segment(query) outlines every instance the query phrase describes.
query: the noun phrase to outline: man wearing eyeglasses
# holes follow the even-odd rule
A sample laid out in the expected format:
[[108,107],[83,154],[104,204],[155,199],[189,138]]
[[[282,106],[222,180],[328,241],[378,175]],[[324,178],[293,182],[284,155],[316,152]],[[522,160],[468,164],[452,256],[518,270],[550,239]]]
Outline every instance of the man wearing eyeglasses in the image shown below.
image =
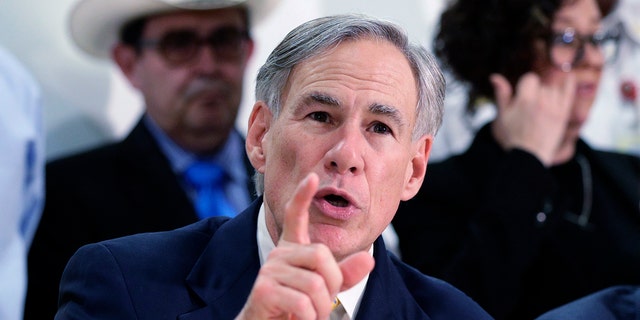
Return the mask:
[[201,1],[116,0],[81,0],[70,14],[71,35],[76,44],[87,53],[100,58],[111,58],[134,88],[142,95],[145,105],[144,115],[126,138],[122,141],[49,163],[47,167],[45,211],[29,255],[29,285],[25,319],[51,319],[56,312],[59,279],[69,257],[84,244],[135,233],[175,229],[209,216],[233,216],[245,208],[255,197],[251,178],[253,171],[244,151],[244,138],[234,127],[241,100],[244,73],[254,45],[249,33],[250,14],[262,14],[242,1],[221,0]]

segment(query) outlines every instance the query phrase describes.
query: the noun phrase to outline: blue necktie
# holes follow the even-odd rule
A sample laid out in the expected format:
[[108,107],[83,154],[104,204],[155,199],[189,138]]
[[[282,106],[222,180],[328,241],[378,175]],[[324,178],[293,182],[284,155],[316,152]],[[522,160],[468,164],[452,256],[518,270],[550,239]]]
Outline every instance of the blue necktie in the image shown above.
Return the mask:
[[223,169],[214,163],[197,161],[188,167],[184,174],[186,181],[193,187],[196,192],[195,207],[198,214],[201,219],[213,216],[227,216],[232,217],[236,215],[236,212],[225,198],[224,187],[227,178]]

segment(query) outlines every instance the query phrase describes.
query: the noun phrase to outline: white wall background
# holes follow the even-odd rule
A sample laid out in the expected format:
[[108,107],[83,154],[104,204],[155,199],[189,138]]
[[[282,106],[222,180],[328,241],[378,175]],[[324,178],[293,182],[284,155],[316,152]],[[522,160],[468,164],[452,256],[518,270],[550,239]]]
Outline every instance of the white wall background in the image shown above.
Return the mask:
[[[0,44],[16,55],[34,75],[42,86],[45,125],[47,134],[47,155],[49,159],[55,158],[125,136],[140,116],[142,109],[141,100],[110,61],[97,60],[81,52],[71,41],[67,29],[67,16],[75,0],[0,0]],[[268,0],[277,4],[254,28],[253,33],[257,46],[245,80],[245,92],[240,114],[237,122],[239,128],[245,131],[248,114],[254,101],[253,94],[254,79],[258,69],[269,53],[290,29],[307,20],[329,14],[353,12],[364,13],[391,20],[405,27],[414,41],[430,46],[433,29],[445,0]],[[613,146],[612,130],[616,125],[615,115],[621,112],[616,79],[613,85],[602,84],[614,96],[601,96],[585,129],[584,136],[596,146],[607,148]],[[446,103],[445,122],[432,152],[432,159],[439,159],[450,153],[464,150],[472,135],[463,128],[467,123],[460,120],[459,114],[462,109],[462,102],[459,95],[449,94]],[[635,66],[640,65],[640,29],[636,25],[637,42],[632,42],[635,57],[628,61],[636,61]],[[640,0],[623,0],[629,6],[636,6],[629,11],[640,11]],[[640,84],[640,68],[630,68],[639,71],[633,73]]]
[[[137,120],[142,110],[142,101],[110,62],[93,58],[76,48],[69,37],[67,27],[67,16],[75,0],[0,0],[0,44],[15,54],[33,74],[42,87],[45,123],[47,135],[47,155],[49,159],[55,158],[125,136]],[[401,6],[397,1],[379,0],[279,0],[278,5],[254,27],[253,33],[257,43],[256,53],[250,63],[245,85],[246,90],[237,126],[245,131],[248,114],[254,101],[253,94],[254,79],[258,69],[268,54],[290,29],[307,20],[327,14],[351,12],[366,13],[397,22],[406,27],[414,40],[427,44],[429,36],[429,25],[439,12],[441,0],[403,0]]]

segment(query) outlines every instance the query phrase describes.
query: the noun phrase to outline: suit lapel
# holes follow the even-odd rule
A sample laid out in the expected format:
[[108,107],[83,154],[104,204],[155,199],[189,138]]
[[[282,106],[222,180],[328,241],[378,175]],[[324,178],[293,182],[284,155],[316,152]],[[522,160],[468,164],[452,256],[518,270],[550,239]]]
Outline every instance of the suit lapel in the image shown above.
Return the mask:
[[259,270],[260,266],[256,236],[258,211],[262,202],[261,200],[254,202],[250,207],[235,218],[225,223],[217,230],[200,258],[197,262],[186,280],[187,285],[201,300],[202,304],[200,308],[183,315],[178,319],[207,319],[233,318],[239,313],[247,299]]
[[[187,285],[199,300],[199,308],[178,317],[182,320],[232,318],[239,313],[248,297],[260,267],[256,235],[258,214],[262,199],[260,198],[241,214],[225,223],[216,231],[210,242],[186,279]],[[357,314],[356,319],[428,319],[428,317],[417,304],[405,285],[403,279],[393,264],[380,237],[374,244],[374,257],[376,266],[370,276]]]
[[153,138],[141,119],[129,135],[121,144],[116,157],[123,172],[121,186],[129,190],[125,193],[131,197],[128,201],[134,204],[146,221],[152,221],[157,225],[177,227],[186,225],[199,220],[190,201],[181,186],[168,161]]
[[356,315],[356,319],[430,319],[417,304],[405,285],[405,281],[399,273],[391,260],[381,237],[379,237],[374,244],[374,251],[375,267],[369,277],[361,302],[359,309]]
[[[156,221],[170,220],[160,225],[173,225],[177,227],[192,223],[198,220],[196,212],[173,170],[168,160],[147,128],[145,122],[141,119],[124,141],[120,143],[116,157],[122,172],[126,172],[122,177],[123,181],[120,185],[130,190],[126,193],[133,196],[129,201],[137,204],[141,211],[146,213]],[[249,178],[246,186],[252,201],[256,199],[254,182],[252,178],[254,170],[245,152],[244,153],[243,164]],[[162,217],[155,216],[159,212],[177,212],[181,213]]]

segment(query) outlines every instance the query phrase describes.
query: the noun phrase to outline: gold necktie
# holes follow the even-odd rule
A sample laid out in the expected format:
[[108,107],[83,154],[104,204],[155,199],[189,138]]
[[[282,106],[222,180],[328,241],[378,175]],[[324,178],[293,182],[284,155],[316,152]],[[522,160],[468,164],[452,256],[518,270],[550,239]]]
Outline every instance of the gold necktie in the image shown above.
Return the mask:
[[340,304],[340,302],[338,298],[336,297],[333,302],[332,305],[332,311],[336,309]]

